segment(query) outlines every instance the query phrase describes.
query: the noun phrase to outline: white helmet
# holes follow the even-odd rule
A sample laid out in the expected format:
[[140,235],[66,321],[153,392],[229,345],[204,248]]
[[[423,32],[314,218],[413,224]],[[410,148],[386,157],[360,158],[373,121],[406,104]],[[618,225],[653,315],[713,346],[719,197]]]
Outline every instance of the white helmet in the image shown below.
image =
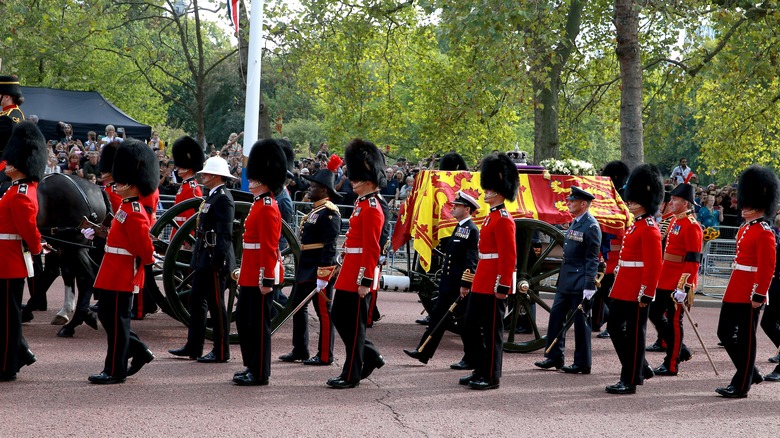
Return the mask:
[[207,159],[203,168],[203,169],[197,172],[199,174],[208,174],[232,178],[236,178],[232,175],[231,175],[227,161],[220,157],[216,156]]

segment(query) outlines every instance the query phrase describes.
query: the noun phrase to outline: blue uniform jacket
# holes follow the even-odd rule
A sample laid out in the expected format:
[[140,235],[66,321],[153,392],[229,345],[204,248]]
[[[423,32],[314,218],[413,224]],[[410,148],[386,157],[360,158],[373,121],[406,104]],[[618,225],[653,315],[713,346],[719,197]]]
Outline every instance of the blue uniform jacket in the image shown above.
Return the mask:
[[558,278],[557,291],[566,294],[572,294],[581,293],[584,289],[596,290],[595,279],[597,272],[601,239],[601,230],[595,218],[588,211],[577,222],[573,223],[565,235],[564,248],[564,258]]

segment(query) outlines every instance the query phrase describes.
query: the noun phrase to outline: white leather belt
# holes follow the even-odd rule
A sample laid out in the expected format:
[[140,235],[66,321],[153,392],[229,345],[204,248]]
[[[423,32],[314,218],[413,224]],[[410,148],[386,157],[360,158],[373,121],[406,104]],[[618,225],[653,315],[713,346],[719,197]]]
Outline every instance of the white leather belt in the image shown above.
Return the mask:
[[758,268],[756,267],[738,264],[739,263],[734,263],[732,266],[734,270],[737,270],[751,272],[757,272]]
[[113,247],[106,245],[105,248],[105,252],[108,253],[121,255],[130,256],[134,256],[129,251],[123,248],[119,248]]
[[185,221],[189,218],[188,217],[182,216],[178,216],[174,218],[174,221]]
[[363,252],[363,248],[345,248],[345,253],[348,254],[359,254]]
[[499,255],[498,253],[488,253],[482,254],[484,253],[479,253],[479,259],[497,259]]
[[640,261],[626,261],[620,260],[618,264],[621,267],[644,267],[644,262]]
[[258,250],[261,248],[261,244],[259,243],[253,243],[243,242],[243,248],[245,249],[254,250]]
[[20,235],[16,234],[0,234],[0,240],[22,240],[22,238]]

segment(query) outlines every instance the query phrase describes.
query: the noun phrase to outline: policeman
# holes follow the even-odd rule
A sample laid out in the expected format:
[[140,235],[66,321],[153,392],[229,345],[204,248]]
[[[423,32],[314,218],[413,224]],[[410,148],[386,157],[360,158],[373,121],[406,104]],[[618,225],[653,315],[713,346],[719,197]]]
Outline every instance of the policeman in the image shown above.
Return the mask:
[[558,333],[564,328],[566,316],[569,311],[574,311],[575,342],[574,363],[570,366],[564,366],[565,332],[560,338],[552,350],[545,354],[546,359],[534,364],[543,369],[555,368],[571,374],[591,374],[591,329],[586,320],[585,313],[576,309],[585,300],[590,300],[595,293],[601,235],[599,224],[589,212],[590,204],[596,198],[591,194],[573,185],[570,194],[566,199],[569,210],[574,220],[565,236],[563,262],[560,269],[555,299],[550,313],[546,346],[548,349]]
[[[137,293],[144,284],[145,271],[141,265],[148,265],[154,262],[148,217],[139,201],[140,196],[148,196],[156,190],[159,180],[159,170],[156,157],[146,143],[133,139],[127,139],[116,151],[112,174],[116,184],[116,193],[123,197],[122,203],[114,218],[107,238],[104,257],[95,281],[95,289],[99,291],[98,316],[106,332],[108,346],[104,368],[100,373],[89,376],[88,381],[97,384],[112,384],[123,383],[127,377],[136,373],[146,364],[152,361],[155,356],[130,328],[130,316],[133,293]],[[132,358],[129,369],[126,363]]]
[[507,296],[513,292],[515,281],[516,257],[515,222],[505,207],[505,200],[514,201],[519,187],[519,176],[514,163],[505,153],[487,156],[482,163],[480,174],[480,183],[484,193],[484,199],[491,210],[483,222],[478,245],[478,263],[473,277],[464,272],[460,290],[461,297],[469,295],[464,319],[466,336],[464,340],[464,349],[467,353],[472,351],[476,361],[473,373],[460,379],[459,383],[474,389],[485,390],[498,388],[502,371],[503,327]]
[[369,377],[374,370],[385,365],[383,357],[371,341],[366,338],[366,328],[369,299],[366,299],[371,289],[376,289],[379,279],[378,265],[380,253],[380,238],[385,217],[377,197],[380,196],[378,189],[386,184],[384,156],[373,143],[359,139],[352,139],[345,149],[345,159],[348,173],[353,190],[358,196],[350,220],[350,226],[346,236],[344,260],[335,284],[335,295],[331,313],[334,325],[346,347],[346,355],[341,374],[327,381],[328,386],[339,389],[353,388],[359,385],[361,379]]
[[[458,221],[451,236],[442,244],[445,249],[442,271],[439,283],[439,293],[431,313],[431,324],[425,331],[416,349],[412,350],[403,349],[406,354],[426,364],[433,355],[440,342],[449,322],[440,323],[447,313],[451,306],[460,295],[460,285],[465,274],[468,280],[475,271],[479,258],[479,231],[471,218],[479,209],[479,203],[474,197],[463,191],[458,191],[453,202],[452,213],[453,218]],[[478,360],[473,351],[465,351],[465,356],[461,361],[452,365],[456,369],[473,369]],[[465,341],[466,333],[462,331],[461,336]],[[466,306],[461,304],[457,307],[464,310]],[[425,347],[420,352],[420,347],[425,343]],[[438,323],[440,325],[439,330],[435,330]],[[464,347],[468,344],[464,341]]]
[[717,333],[736,369],[729,386],[716,388],[716,392],[726,398],[746,398],[753,383],[759,383],[763,380],[755,366],[756,350],[756,330],[761,306],[766,302],[768,289],[770,285],[776,262],[776,242],[768,218],[772,218],[777,214],[779,198],[780,182],[775,174],[767,168],[754,165],[743,171],[739,178],[737,194],[737,206],[746,222],[738,229],[737,237],[736,256],[732,273],[723,298]]
[[[175,205],[195,197],[202,197],[203,193],[196,179],[196,173],[203,169],[203,165],[205,158],[203,150],[199,144],[190,136],[183,136],[174,142],[172,148],[172,154],[174,162],[177,168],[177,174],[183,180],[175,198]],[[174,218],[175,223],[180,227],[196,212],[193,208],[182,212]],[[171,230],[171,238],[173,238],[176,230]]]
[[269,381],[271,361],[271,309],[273,301],[273,292],[279,288],[284,278],[284,272],[279,245],[283,220],[274,196],[281,191],[286,180],[287,166],[285,154],[279,142],[270,138],[254,143],[250,152],[245,170],[249,184],[248,188],[255,197],[244,225],[242,261],[238,282],[240,289],[236,312],[236,322],[245,369],[234,374],[233,382],[240,386],[250,386],[267,385]]
[[635,168],[629,177],[623,197],[627,203],[629,210],[634,216],[634,223],[627,231],[622,241],[616,277],[609,296],[611,300],[607,328],[621,364],[621,375],[618,383],[606,387],[606,392],[614,394],[633,394],[645,378],[651,378],[654,374],[645,359],[645,345],[648,304],[653,301],[662,266],[662,252],[660,231],[654,219],[654,214],[658,209],[663,198],[663,186],[660,173],[655,166],[645,164]]
[[683,310],[679,304],[686,302],[687,296],[685,289],[687,283],[694,291],[702,253],[703,234],[692,208],[694,204],[694,189],[689,183],[681,183],[671,193],[670,208],[674,215],[668,229],[663,259],[663,267],[656,293],[656,302],[664,308],[666,313],[666,324],[660,332],[666,345],[666,354],[662,365],[654,369],[655,375],[668,376],[677,376],[679,363],[688,360],[691,354],[683,344]]
[[22,334],[22,322],[21,305],[25,278],[32,275],[32,254],[37,255],[42,252],[41,237],[36,225],[36,216],[38,211],[37,190],[37,183],[42,178],[48,157],[44,137],[34,123],[21,121],[15,125],[1,159],[6,161],[5,174],[12,181],[11,186],[0,199],[0,381],[11,381],[16,379],[17,373],[22,366],[33,364],[37,360],[30,350]]
[[313,302],[320,326],[320,332],[317,355],[309,357],[308,310],[306,305],[293,316],[293,334],[292,338],[293,350],[278,359],[287,362],[302,360],[304,365],[330,365],[333,361],[333,345],[335,336],[330,313],[330,302],[337,256],[336,243],[340,232],[341,216],[337,207],[330,201],[342,199],[340,195],[334,190],[333,181],[342,161],[337,155],[332,155],[325,169],[322,169],[311,176],[303,175],[310,183],[307,192],[308,199],[313,203],[312,209],[302,220],[300,228],[301,251],[296,274],[296,281],[291,295],[292,305],[295,309],[315,288],[321,292],[313,296]]
[[[233,224],[235,208],[232,195],[225,187],[225,182],[233,178],[226,161],[220,157],[212,157],[207,160],[203,169],[198,172],[201,176],[203,184],[209,192],[199,209],[196,228],[196,239],[193,249],[191,264],[193,275],[192,289],[189,302],[189,310],[191,317],[186,345],[182,348],[168,350],[175,356],[195,358],[202,363],[220,363],[228,361],[230,357],[229,344],[229,324],[225,300],[226,278],[235,266],[235,256],[232,243]],[[201,356],[205,339],[207,311],[212,315],[214,344],[211,352]]]
[[24,98],[22,94],[19,79],[15,76],[0,76],[0,153],[1,155],[12,133],[14,126],[25,119],[24,115],[19,106],[24,102]]

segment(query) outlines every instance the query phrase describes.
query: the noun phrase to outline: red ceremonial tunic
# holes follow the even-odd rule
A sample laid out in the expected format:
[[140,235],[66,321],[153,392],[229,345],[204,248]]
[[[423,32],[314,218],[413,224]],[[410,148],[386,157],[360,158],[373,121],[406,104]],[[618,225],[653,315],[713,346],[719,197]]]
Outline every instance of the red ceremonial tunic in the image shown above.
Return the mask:
[[[695,254],[701,254],[703,241],[703,233],[700,225],[691,210],[677,215],[671,220],[666,238],[666,245],[664,253],[664,260],[660,279],[658,285],[658,289],[669,290],[675,290],[682,275],[686,273],[690,276],[686,282],[696,285],[700,261],[685,260]],[[666,260],[668,256],[682,258],[682,261]]]
[[741,226],[737,234],[736,255],[734,269],[732,273],[723,298],[723,302],[737,303],[764,302],[773,276],[776,260],[776,244],[775,237],[768,223],[763,219],[758,219],[746,223]]
[[150,228],[156,220],[156,215],[157,207],[159,204],[159,189],[155,189],[154,192],[147,196],[140,196],[139,201],[144,209],[144,213],[147,213],[147,218],[149,222]]
[[242,258],[238,286],[258,287],[262,286],[271,287],[282,283],[284,278],[284,271],[280,252],[278,248],[281,234],[282,220],[277,204],[271,192],[267,192],[256,197],[245,220],[244,226]]
[[107,192],[111,206],[112,211],[111,212],[112,214],[116,214],[120,207],[122,203],[122,198],[116,191],[116,183],[112,182],[103,187],[106,192]]
[[640,301],[648,303],[652,301],[661,274],[662,264],[662,256],[661,233],[653,218],[645,215],[636,218],[634,224],[627,230],[623,239],[615,281],[610,293],[610,298],[635,302]]
[[38,254],[42,251],[41,236],[37,228],[36,217],[38,212],[37,189],[37,182],[16,180],[12,184],[0,200],[0,278],[7,279],[27,278],[28,273],[23,254],[23,242],[27,244],[31,254]]
[[149,233],[149,219],[137,197],[124,199],[112,222],[106,241],[105,254],[95,281],[94,287],[107,290],[123,292],[134,292],[144,285],[144,269],[140,266],[136,267],[136,258],[140,258],[142,265],[154,263],[152,242]]
[[349,228],[346,235],[344,261],[335,284],[335,289],[351,292],[357,292],[360,285],[375,289],[379,279],[379,271],[378,264],[380,253],[379,241],[384,223],[384,214],[377,198],[379,192],[374,192],[360,197],[356,200],[352,214],[349,220]]
[[[180,187],[175,198],[175,205],[195,197],[204,197],[201,189],[194,177],[185,180]],[[183,211],[173,219],[180,226],[184,224],[195,212],[195,208]],[[173,230],[171,234],[173,235]]]
[[485,294],[510,294],[514,293],[516,262],[517,255],[515,237],[515,223],[511,216],[505,208],[503,204],[492,207],[481,228],[478,246],[479,259],[471,288],[472,293]]

